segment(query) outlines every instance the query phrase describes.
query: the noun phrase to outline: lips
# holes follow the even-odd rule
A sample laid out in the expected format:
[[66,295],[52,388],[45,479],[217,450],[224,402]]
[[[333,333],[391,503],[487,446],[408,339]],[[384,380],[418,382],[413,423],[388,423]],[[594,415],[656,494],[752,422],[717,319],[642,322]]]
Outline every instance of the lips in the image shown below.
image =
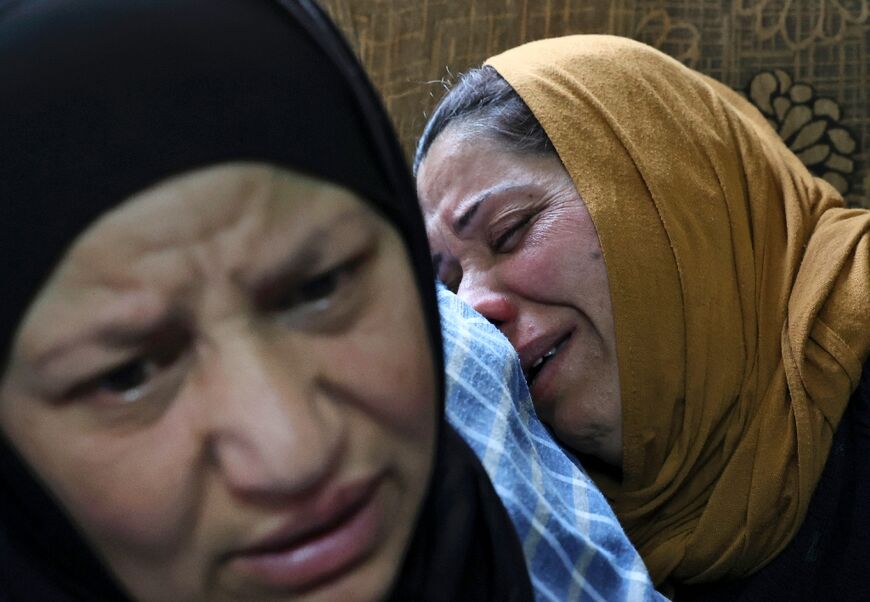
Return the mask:
[[387,521],[382,492],[383,476],[378,476],[327,491],[295,512],[292,520],[241,549],[230,554],[227,560],[231,569],[244,579],[268,587],[285,589],[298,592],[308,590],[345,574],[371,553],[377,546]]
[[570,338],[572,332],[543,336],[535,339],[530,343],[520,348],[520,355],[523,372],[529,387],[532,387],[537,377],[549,361],[556,357],[559,352],[563,347],[565,342]]

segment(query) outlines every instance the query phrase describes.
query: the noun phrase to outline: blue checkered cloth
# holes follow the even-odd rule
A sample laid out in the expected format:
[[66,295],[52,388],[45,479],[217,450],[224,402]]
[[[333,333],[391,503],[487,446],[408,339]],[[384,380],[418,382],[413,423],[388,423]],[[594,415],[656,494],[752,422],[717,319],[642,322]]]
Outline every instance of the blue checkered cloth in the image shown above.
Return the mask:
[[666,599],[655,591],[642,560],[630,542],[605,499],[574,457],[561,448],[536,416],[517,355],[506,338],[484,318],[439,284],[438,297],[444,344],[446,375],[447,419],[480,458],[513,522],[521,541],[536,597],[540,601],[594,600],[601,602],[659,600]]

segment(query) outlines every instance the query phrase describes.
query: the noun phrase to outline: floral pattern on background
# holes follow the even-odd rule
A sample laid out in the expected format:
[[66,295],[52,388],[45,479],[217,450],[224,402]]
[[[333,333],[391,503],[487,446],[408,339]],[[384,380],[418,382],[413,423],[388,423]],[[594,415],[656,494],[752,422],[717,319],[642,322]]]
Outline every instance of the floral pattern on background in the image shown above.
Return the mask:
[[661,50],[692,68],[696,67],[700,59],[700,33],[697,28],[689,22],[673,20],[666,10],[657,9],[648,13],[638,24],[634,38]]
[[747,94],[752,103],[762,111],[772,126],[789,147],[815,175],[823,178],[845,196],[849,191],[850,185],[849,179],[854,172],[854,162],[851,156],[857,147],[854,137],[840,122],[842,117],[840,106],[833,100],[817,96],[809,84],[796,82],[783,70],[759,72],[749,83]]
[[736,11],[739,15],[754,17],[754,30],[762,42],[777,36],[790,48],[794,50],[807,48],[815,43],[830,44],[841,42],[848,24],[864,24],[870,15],[870,5],[867,0],[737,0]]
[[412,155],[416,140],[443,89],[442,83],[492,55],[531,40],[577,33],[606,33],[634,38],[661,49],[690,67],[707,74],[738,90],[744,90],[812,171],[832,183],[852,206],[870,206],[870,0],[424,0],[321,0],[348,37],[385,100],[408,156]]

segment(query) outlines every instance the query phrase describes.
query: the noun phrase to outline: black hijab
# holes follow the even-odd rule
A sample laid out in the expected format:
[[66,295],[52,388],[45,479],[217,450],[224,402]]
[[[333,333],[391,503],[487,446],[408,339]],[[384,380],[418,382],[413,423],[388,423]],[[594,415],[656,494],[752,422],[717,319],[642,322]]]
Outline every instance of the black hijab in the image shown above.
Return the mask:
[[[224,161],[251,160],[284,166],[346,186],[368,201],[401,232],[411,258],[423,304],[441,391],[443,376],[439,328],[428,248],[412,181],[384,110],[351,52],[320,9],[307,0],[0,0],[0,189],[4,299],[1,346],[4,361],[24,311],[74,238],[99,216],[133,194],[169,176]],[[440,421],[434,473],[409,552],[392,594],[403,600],[515,600],[532,598],[528,577],[516,535],[479,462],[445,422]],[[123,592],[5,438],[0,435],[0,599],[101,600],[125,599]]]

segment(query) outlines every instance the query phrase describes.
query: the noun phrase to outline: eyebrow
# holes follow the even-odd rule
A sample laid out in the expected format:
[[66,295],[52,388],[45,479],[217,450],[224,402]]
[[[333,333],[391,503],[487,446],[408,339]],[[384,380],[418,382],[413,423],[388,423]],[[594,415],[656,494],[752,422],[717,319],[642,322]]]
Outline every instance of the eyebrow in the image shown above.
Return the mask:
[[[142,346],[174,328],[183,327],[190,321],[190,315],[179,309],[165,308],[154,317],[132,326],[122,318],[111,318],[104,321],[90,324],[49,349],[36,352],[30,361],[36,366],[41,368],[55,361],[81,344],[93,344],[118,349],[134,349]],[[259,276],[253,277],[246,271],[234,271],[230,276],[231,280],[244,287],[256,290],[273,286],[291,273],[296,273],[319,260],[323,253],[323,241],[330,232],[353,219],[366,214],[362,208],[353,207],[312,228],[294,245],[289,257]]]
[[477,198],[467,207],[463,210],[462,214],[453,221],[452,228],[460,236],[471,220],[477,212],[482,203],[492,195],[488,193],[485,193]]
[[[248,289],[258,292],[258,296],[270,288],[279,285],[289,277],[303,272],[320,261],[329,245],[329,237],[337,229],[346,224],[368,216],[367,212],[364,207],[352,207],[309,229],[300,240],[293,242],[291,251],[283,253],[283,258],[274,265],[258,274],[251,275],[247,270],[233,272],[231,277],[233,281]],[[366,222],[365,228],[371,229],[370,225]]]
[[92,343],[118,349],[127,349],[140,347],[158,338],[162,334],[177,328],[184,328],[189,316],[178,310],[168,310],[161,313],[156,317],[139,326],[130,326],[126,324],[122,324],[117,320],[94,326],[90,326],[57,345],[36,355],[32,362],[38,367],[42,367],[54,361],[82,343]]

